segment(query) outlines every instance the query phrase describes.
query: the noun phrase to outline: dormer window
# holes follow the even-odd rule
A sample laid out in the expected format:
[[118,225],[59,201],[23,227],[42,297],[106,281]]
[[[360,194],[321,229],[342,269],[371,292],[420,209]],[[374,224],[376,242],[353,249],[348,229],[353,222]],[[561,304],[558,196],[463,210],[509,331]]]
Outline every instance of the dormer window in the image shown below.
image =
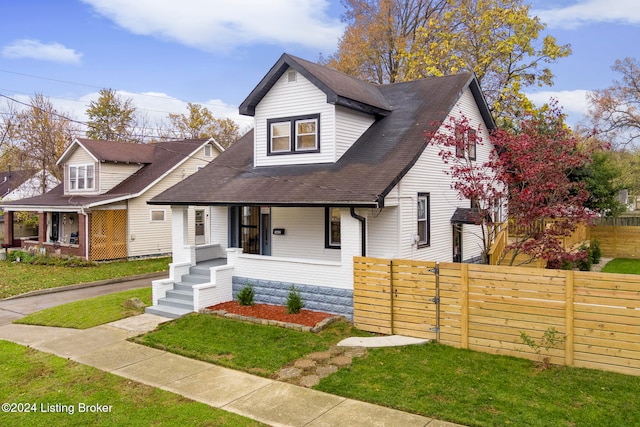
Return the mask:
[[204,153],[205,157],[212,157],[212,148],[211,144],[208,144],[204,146]]
[[319,129],[320,114],[315,115],[272,119],[267,121],[268,135],[268,155],[283,154],[290,154],[316,152],[320,152]]
[[73,165],[69,166],[69,191],[73,191],[94,190],[94,164],[86,164],[84,165]]

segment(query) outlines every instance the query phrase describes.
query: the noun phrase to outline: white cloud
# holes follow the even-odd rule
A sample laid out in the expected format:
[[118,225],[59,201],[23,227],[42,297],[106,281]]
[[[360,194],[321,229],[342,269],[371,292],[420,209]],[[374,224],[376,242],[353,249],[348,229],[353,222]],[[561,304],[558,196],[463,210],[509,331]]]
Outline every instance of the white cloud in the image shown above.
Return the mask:
[[563,91],[542,91],[534,93],[527,93],[526,95],[536,106],[540,106],[550,102],[551,99],[556,99],[563,112],[568,115],[567,121],[571,126],[584,119],[589,107],[588,94],[591,92],[587,90],[565,90]]
[[230,51],[235,47],[259,43],[285,45],[295,44],[333,52],[343,29],[342,25],[338,19],[328,17],[326,11],[329,6],[328,0],[271,0],[267,1],[245,0],[182,0],[178,2],[170,0],[81,0],[93,7],[95,11],[135,34],[148,35],[170,40],[207,51],[216,52]]
[[571,29],[591,23],[600,22],[611,22],[627,24],[640,24],[640,1],[636,0],[580,0],[569,6],[560,7],[548,9],[532,10],[532,14],[539,16],[543,22],[547,24],[549,28],[560,28]]
[[4,58],[13,59],[25,58],[41,60],[74,64],[79,64],[82,56],[82,54],[59,43],[43,43],[38,40],[26,39],[21,39],[13,42],[7,45],[2,48],[2,55]]

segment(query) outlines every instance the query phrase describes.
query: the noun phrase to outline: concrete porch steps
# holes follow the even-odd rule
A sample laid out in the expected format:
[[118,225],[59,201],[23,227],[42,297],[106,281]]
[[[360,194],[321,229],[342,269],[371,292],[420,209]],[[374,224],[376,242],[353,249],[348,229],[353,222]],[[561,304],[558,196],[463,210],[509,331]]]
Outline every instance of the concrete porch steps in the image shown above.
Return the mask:
[[194,311],[194,305],[193,301],[194,297],[193,286],[199,284],[208,283],[210,279],[208,266],[196,266],[190,267],[188,274],[182,276],[180,282],[174,282],[172,290],[168,290],[165,297],[159,299],[157,305],[145,309],[146,313],[172,318],[178,318]]

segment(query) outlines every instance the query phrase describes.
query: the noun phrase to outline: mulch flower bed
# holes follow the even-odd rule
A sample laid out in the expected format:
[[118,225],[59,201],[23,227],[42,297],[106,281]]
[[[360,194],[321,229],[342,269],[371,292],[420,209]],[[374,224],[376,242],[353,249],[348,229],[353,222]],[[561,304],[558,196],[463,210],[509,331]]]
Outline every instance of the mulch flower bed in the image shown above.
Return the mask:
[[311,327],[313,327],[323,320],[336,316],[332,314],[307,310],[303,309],[297,314],[287,314],[287,308],[283,306],[264,304],[255,304],[252,306],[242,306],[236,301],[231,301],[211,306],[206,308],[215,311],[220,311],[220,310],[239,315],[296,324]]

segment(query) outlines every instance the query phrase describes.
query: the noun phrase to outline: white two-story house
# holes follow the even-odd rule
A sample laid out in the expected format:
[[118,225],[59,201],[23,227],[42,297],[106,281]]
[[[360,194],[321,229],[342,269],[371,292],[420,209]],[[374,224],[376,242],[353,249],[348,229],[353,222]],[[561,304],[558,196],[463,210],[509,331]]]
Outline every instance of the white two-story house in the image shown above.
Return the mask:
[[[73,141],[57,162],[64,168],[64,181],[44,195],[0,203],[9,219],[18,211],[38,212],[39,216],[38,237],[20,243],[26,248],[34,248],[39,251],[78,256],[91,260],[105,260],[170,254],[172,248],[171,233],[171,210],[169,206],[148,206],[147,201],[206,166],[224,149],[212,139],[202,139],[136,144],[78,138]],[[207,212],[203,209],[191,209],[188,213],[190,235],[188,240],[194,244],[207,244]],[[14,238],[10,220],[5,222],[5,232],[10,242]]]
[[[353,256],[475,262],[481,257],[482,245],[477,226],[457,220],[470,206],[470,200],[460,200],[451,186],[451,178],[437,152],[442,148],[431,145],[426,136],[452,115],[464,115],[486,143],[466,150],[479,163],[489,157],[489,131],[495,127],[475,76],[469,73],[380,86],[366,83],[328,68],[285,54],[279,59],[240,106],[240,113],[254,117],[254,129],[226,150],[207,167],[149,201],[151,205],[171,205],[173,214],[173,262],[170,279],[154,282],[154,312],[175,316],[228,300],[247,284],[254,286],[257,302],[283,304],[292,285],[301,292],[306,308],[353,316]],[[188,240],[187,208],[194,205],[205,207],[210,211],[209,241],[218,246],[217,261],[207,265]],[[197,265],[206,265],[206,270],[198,269]]]

